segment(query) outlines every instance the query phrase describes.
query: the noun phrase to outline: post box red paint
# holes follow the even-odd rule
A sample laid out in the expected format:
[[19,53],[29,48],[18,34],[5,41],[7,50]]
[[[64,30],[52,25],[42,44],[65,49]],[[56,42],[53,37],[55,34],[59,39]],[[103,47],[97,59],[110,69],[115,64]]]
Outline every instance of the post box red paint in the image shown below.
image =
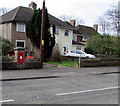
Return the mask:
[[24,52],[18,52],[18,62],[19,64],[23,64],[24,62]]

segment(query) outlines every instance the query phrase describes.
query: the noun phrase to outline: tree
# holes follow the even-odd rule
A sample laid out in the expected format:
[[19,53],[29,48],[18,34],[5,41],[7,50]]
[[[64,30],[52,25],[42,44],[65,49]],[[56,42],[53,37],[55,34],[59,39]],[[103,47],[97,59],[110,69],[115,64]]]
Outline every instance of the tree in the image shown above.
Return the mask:
[[102,34],[108,34],[117,35],[118,33],[117,34],[119,27],[119,19],[120,15],[119,10],[117,5],[113,5],[115,6],[112,6],[112,8],[106,11],[103,16],[99,17],[98,19],[98,23],[101,29]]
[[8,12],[8,9],[6,8],[0,8],[0,16]]
[[113,6],[112,9],[108,10],[106,13],[107,16],[110,24],[110,29],[114,31],[113,33],[116,33],[117,35],[118,25],[119,27],[118,22],[119,21],[118,18],[119,18],[118,7],[117,6]]
[[[40,35],[41,37],[40,33],[41,35],[40,31],[41,33],[41,18],[42,10],[38,9],[39,10],[35,10],[33,15],[27,26],[27,37],[30,38],[31,41],[33,45],[34,45],[38,48],[40,48],[40,44],[41,40],[40,37],[41,39]],[[45,9],[45,27],[44,42],[44,59],[45,61],[51,57],[53,48],[55,44],[55,38],[54,34],[53,37],[50,33],[50,25],[48,15],[47,9]]]
[[98,19],[98,23],[100,27],[100,31],[102,34],[106,34],[108,32],[109,28],[109,24],[106,18],[107,17],[99,17]]
[[120,48],[119,44],[120,40],[120,37],[116,36],[104,35],[99,35],[95,36],[92,36],[87,42],[87,51],[88,51],[95,54],[99,54],[99,55],[107,57],[108,56],[116,57],[120,57]]
[[2,55],[6,56],[4,55],[6,55],[11,51],[13,51],[14,47],[15,46],[8,41],[9,40],[3,39],[0,38],[0,47],[2,47]]

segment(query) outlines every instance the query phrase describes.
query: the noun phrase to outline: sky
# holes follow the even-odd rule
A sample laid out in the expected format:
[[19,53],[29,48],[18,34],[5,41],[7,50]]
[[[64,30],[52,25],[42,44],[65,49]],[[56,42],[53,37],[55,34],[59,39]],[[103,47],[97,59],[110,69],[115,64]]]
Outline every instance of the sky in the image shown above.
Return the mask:
[[[48,12],[54,16],[58,18],[59,18],[59,17],[64,15],[65,16],[76,17],[81,19],[85,22],[84,25],[88,26],[92,26],[91,27],[95,24],[97,24],[97,20],[99,16],[102,16],[105,12],[106,11],[111,8],[112,5],[117,4],[119,0],[45,0],[47,9],[48,9]],[[37,4],[37,8],[42,8],[42,4],[43,0],[0,0],[0,8],[8,8],[13,9],[19,6],[29,7],[28,6],[29,3],[33,1],[34,2]]]

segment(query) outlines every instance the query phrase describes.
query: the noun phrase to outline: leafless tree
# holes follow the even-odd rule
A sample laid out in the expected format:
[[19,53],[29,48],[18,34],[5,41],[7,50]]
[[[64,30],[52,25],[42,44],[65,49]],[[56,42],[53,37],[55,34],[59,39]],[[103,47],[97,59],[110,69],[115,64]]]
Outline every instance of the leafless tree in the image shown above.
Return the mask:
[[109,28],[109,23],[106,18],[107,17],[99,17],[98,19],[99,29],[102,34],[106,34],[108,32]]
[[117,5],[115,5],[110,8],[112,9],[107,10],[104,14],[104,15],[98,18],[98,23],[101,29],[101,32],[104,34],[110,34],[117,35],[118,33],[117,34],[119,27],[119,20],[120,14],[118,10],[119,10]]
[[112,9],[107,11],[106,14],[108,17],[108,18],[110,25],[111,30],[112,30],[116,33],[118,29],[118,25],[119,23],[118,19],[119,17],[118,10],[117,6],[114,6]]
[[0,8],[0,16],[8,12],[8,9],[6,8]]

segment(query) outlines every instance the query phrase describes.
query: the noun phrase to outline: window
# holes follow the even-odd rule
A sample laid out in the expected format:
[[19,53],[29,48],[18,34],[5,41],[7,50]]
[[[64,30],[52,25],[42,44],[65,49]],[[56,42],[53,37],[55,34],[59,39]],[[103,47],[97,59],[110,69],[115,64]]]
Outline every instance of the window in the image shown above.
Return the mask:
[[55,29],[55,34],[58,35],[59,35],[59,28],[57,26]]
[[69,36],[69,30],[65,30],[65,36]]
[[73,35],[73,41],[76,41],[77,36],[75,35]]
[[25,49],[25,40],[16,40],[16,47],[24,47]]
[[81,46],[77,46],[76,49],[77,50],[81,50]]
[[19,32],[25,32],[25,27],[26,27],[24,23],[17,23],[16,27],[16,31]]
[[82,41],[82,36],[77,36],[77,41]]

